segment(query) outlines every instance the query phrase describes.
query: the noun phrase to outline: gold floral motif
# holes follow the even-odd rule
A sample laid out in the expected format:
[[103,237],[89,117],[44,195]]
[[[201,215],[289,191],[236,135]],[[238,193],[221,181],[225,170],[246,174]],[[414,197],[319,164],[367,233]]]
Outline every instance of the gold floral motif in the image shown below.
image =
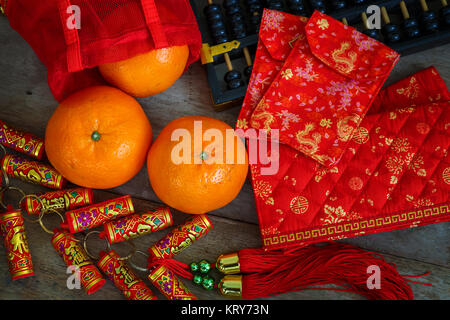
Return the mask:
[[347,213],[343,208],[342,206],[334,207],[325,204],[324,208],[324,212],[326,216],[325,218],[321,218],[320,221],[325,224],[333,224],[341,222],[348,220],[358,219],[362,217],[356,212],[352,211],[351,213]]
[[321,126],[326,128],[330,128],[332,123],[331,119],[322,118],[320,122],[320,124]]
[[310,138],[306,138],[306,137],[315,127],[313,123],[306,123],[304,129],[297,132],[296,134],[296,138],[299,144],[300,144],[299,149],[301,151],[308,155],[312,155],[316,153],[317,152],[319,148],[318,144],[319,144],[321,140],[321,136],[319,133],[315,132],[311,135],[312,139]]
[[409,84],[406,88],[401,88],[396,90],[396,92],[400,95],[404,95],[408,98],[410,99],[414,99],[418,97],[419,87],[419,86],[415,77],[411,77]]
[[302,196],[293,197],[290,203],[290,208],[293,213],[298,214],[302,214],[306,212],[308,210],[309,206],[308,200],[304,197]]
[[327,29],[329,26],[329,24],[327,20],[325,19],[321,19],[317,21],[317,24],[320,29],[323,30]]
[[427,174],[425,169],[423,168],[424,164],[424,157],[420,153],[416,153],[413,159],[410,163],[408,167],[409,170],[411,170],[419,176],[425,177]]
[[265,181],[260,180],[256,180],[254,184],[254,190],[255,196],[260,198],[265,201],[266,206],[267,205],[274,205],[274,198],[270,195],[272,195],[272,188],[271,184]]
[[338,173],[338,167],[334,166],[328,169],[325,169],[321,168],[317,170],[315,176],[314,175],[314,179],[316,182],[320,182],[321,180],[326,174],[331,173]]
[[282,78],[286,80],[288,80],[292,78],[293,76],[293,74],[291,69],[286,69],[281,72],[281,74]]
[[393,150],[399,153],[402,152],[408,152],[411,146],[407,138],[401,138],[399,137],[395,139],[391,145],[391,148],[393,148]]
[[346,42],[342,42],[341,45],[340,49],[336,49],[332,51],[331,56],[335,63],[336,63],[335,68],[344,73],[350,73],[355,67],[355,62],[357,58],[357,54],[351,50],[348,54],[348,58],[346,55],[345,57],[345,53],[350,47],[350,43]]
[[248,128],[248,123],[246,119],[239,119],[237,122],[236,126],[237,128],[246,129]]
[[394,156],[389,156],[385,164],[386,167],[389,171],[390,172],[394,174],[399,174],[402,170],[405,163],[405,162],[400,156],[392,155]]

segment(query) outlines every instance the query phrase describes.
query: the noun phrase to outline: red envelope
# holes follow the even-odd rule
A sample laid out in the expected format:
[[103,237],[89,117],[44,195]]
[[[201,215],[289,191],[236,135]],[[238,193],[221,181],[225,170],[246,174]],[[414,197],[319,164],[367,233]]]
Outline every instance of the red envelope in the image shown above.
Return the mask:
[[[397,53],[385,45],[322,13],[315,11],[305,26],[305,32],[300,34],[282,68],[256,107],[251,117],[251,127],[259,129],[264,129],[269,132],[275,129],[280,130],[279,140],[328,167],[336,165],[346,149],[347,142],[365,114],[399,57]],[[272,31],[273,39],[277,39],[277,34]],[[268,38],[261,40],[266,43]]]
[[[340,162],[331,167],[326,167],[283,144],[279,144],[279,171],[274,175],[261,175],[262,163],[251,164],[252,181],[263,244],[268,249],[304,245],[311,243],[404,228],[449,220],[448,194],[450,181],[449,161],[447,151],[449,142],[448,125],[448,102],[450,94],[435,69],[431,67],[399,82],[380,92],[364,120],[354,133]],[[262,20],[260,38],[250,85],[237,124],[236,128],[248,128],[250,123],[249,117],[275,76],[261,64],[272,63],[278,67],[284,63],[267,55],[265,36],[275,37],[272,33],[263,34],[264,24],[274,19],[267,19],[266,9]],[[282,30],[291,30],[300,27],[304,24],[288,14],[276,13],[284,16]],[[403,162],[400,166],[393,156],[397,156]],[[374,158],[373,147],[378,152]],[[280,46],[288,51],[287,46]]]

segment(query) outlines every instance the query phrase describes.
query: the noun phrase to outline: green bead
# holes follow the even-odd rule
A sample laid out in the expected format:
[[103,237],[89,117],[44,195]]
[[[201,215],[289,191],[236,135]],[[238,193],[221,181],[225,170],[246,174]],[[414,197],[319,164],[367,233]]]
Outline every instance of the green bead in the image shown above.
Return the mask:
[[190,264],[191,273],[192,272],[197,272],[199,269],[199,265],[196,263],[194,262]]
[[208,273],[209,272],[211,268],[210,263],[206,260],[201,260],[198,265],[199,265],[200,272],[204,274]]
[[197,285],[202,285],[203,279],[201,275],[194,275],[193,280],[193,282]]
[[202,280],[202,285],[204,289],[208,290],[212,290],[214,287],[214,279],[212,277],[208,276],[204,276]]

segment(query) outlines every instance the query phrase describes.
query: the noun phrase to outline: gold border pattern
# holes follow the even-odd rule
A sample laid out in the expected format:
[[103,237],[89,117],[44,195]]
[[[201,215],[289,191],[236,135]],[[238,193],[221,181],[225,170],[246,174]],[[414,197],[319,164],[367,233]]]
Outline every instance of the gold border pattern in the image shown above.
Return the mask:
[[311,243],[329,240],[336,238],[347,238],[357,236],[363,234],[370,234],[380,232],[400,229],[433,223],[450,221],[450,203],[448,202],[427,207],[390,214],[382,216],[378,216],[349,221],[328,225],[306,228],[298,232],[281,234],[272,236],[266,236],[262,235],[263,245],[266,249],[273,249],[287,243],[293,244],[297,242],[307,243]]

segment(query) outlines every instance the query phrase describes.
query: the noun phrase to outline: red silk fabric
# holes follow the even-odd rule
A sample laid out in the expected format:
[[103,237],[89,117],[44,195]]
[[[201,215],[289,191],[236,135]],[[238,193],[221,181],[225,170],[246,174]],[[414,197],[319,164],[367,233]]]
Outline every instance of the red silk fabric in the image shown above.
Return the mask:
[[[447,150],[450,143],[450,133],[449,92],[435,68],[430,67],[384,89],[376,97],[366,115],[352,131],[350,138],[345,145],[340,161],[330,166],[324,165],[286,144],[279,144],[279,171],[274,175],[261,175],[261,168],[267,166],[260,163],[251,165],[252,182],[264,248],[270,249],[337,239],[445,221],[450,219],[448,196],[450,189],[450,161]],[[252,116],[289,63],[291,48],[287,39],[300,39],[307,19],[277,12],[283,17],[279,35],[264,32],[266,23],[273,24],[273,17],[268,19],[267,9],[263,17],[260,36],[249,86],[236,127],[243,129],[253,128]],[[270,55],[265,36],[277,39],[277,56]],[[329,116],[330,106],[326,106],[323,110],[314,113]],[[290,126],[285,134],[280,130],[280,139],[293,131]],[[271,105],[269,114],[281,112]],[[321,118],[309,120],[319,127]],[[323,105],[314,102],[310,108],[319,108]],[[298,118],[309,112],[303,111]],[[279,83],[278,91],[284,86]],[[339,128],[330,126],[330,130]]]

